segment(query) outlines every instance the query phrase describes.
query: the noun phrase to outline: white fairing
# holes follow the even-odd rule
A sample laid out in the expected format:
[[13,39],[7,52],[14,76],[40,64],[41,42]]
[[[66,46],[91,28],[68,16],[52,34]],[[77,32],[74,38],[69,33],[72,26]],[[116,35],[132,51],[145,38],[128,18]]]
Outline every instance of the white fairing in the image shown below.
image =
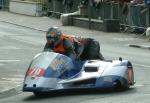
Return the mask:
[[[119,60],[89,60],[81,62],[82,61],[72,61],[72,59],[64,55],[52,52],[42,52],[35,56],[30,65],[26,74],[23,87],[23,90],[26,91],[36,92],[54,90],[83,87],[101,87],[106,86],[104,87],[109,87],[118,86],[114,84],[120,83],[115,81],[119,79],[122,84],[120,84],[126,86],[134,84],[134,81],[132,65],[128,60],[122,60],[122,58],[119,58]],[[129,73],[130,68],[132,71]]]
[[[121,60],[112,60],[111,62],[103,61],[99,61],[97,60],[96,62],[96,60],[92,62],[86,62],[83,69],[86,67],[97,67],[98,69],[98,71],[94,74],[92,74],[96,76],[96,75],[100,77],[100,76],[104,76],[113,75],[124,77],[127,73],[126,74],[127,71],[127,60],[119,61]],[[83,70],[82,75],[86,76],[87,73],[84,71]],[[123,65],[123,63],[126,64],[126,65]]]
[[86,62],[85,63],[83,66],[79,76],[76,78],[71,79],[67,80],[60,81],[59,83],[69,83],[74,82],[87,80],[91,78],[97,78],[107,76],[115,76],[113,75],[117,76],[122,77],[126,79],[128,79],[127,70],[128,70],[127,66],[127,62],[129,61],[125,60],[122,61],[118,60],[113,60],[110,62],[111,61],[106,62],[108,61],[92,60],[90,60]]
[[[82,71],[81,76],[85,78],[89,78],[94,77],[92,78],[96,77],[100,77],[104,71],[106,67],[110,64],[109,62],[105,62],[97,60],[93,60],[91,61],[87,61],[84,65],[82,69]],[[86,72],[85,68],[88,67],[92,69],[94,69],[91,67],[96,67],[97,69],[97,71],[93,72]]]
[[[106,68],[102,75],[103,76],[110,75],[114,75],[122,77],[124,77],[126,80],[128,76],[127,77],[128,72],[127,74],[128,70],[127,65],[127,60],[119,61],[121,60],[113,60],[112,63],[109,64]],[[124,62],[124,66],[123,64]]]
[[[26,86],[29,87],[34,87],[32,86],[36,84],[36,87],[51,88],[52,88],[56,87],[59,81],[59,79],[55,78],[45,78],[43,77],[37,78],[34,80],[31,79],[31,77],[27,77],[25,83],[29,84]],[[44,84],[44,85],[43,86],[43,84]]]

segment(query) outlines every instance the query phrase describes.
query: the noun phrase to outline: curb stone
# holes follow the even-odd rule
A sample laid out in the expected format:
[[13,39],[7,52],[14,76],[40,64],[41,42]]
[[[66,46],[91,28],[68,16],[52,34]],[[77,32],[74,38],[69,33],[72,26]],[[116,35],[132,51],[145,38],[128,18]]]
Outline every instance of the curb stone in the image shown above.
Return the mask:
[[129,47],[141,48],[150,50],[150,46],[144,45],[139,45],[129,44]]
[[39,31],[46,32],[46,30],[39,29],[27,26],[22,25],[15,23],[7,21],[1,20],[0,21],[1,22],[12,24],[14,25],[23,27],[35,30]]

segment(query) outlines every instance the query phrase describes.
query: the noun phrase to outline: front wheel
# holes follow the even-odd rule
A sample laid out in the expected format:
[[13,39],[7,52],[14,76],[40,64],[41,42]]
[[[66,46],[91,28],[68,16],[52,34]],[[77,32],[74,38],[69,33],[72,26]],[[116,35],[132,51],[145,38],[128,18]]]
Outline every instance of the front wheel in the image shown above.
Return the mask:
[[38,97],[42,96],[42,93],[34,92],[34,94],[33,92],[34,96]]

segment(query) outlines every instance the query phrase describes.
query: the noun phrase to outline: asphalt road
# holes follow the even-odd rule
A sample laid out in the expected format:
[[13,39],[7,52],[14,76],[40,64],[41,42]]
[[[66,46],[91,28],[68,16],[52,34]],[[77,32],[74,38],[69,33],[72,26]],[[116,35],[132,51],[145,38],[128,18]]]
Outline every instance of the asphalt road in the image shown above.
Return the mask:
[[8,89],[12,86],[13,87],[17,85],[18,86],[20,86],[22,81],[23,80],[25,71],[26,71],[30,61],[36,53],[42,51],[44,43],[45,43],[44,38],[44,33],[37,31],[20,27],[14,25],[3,23],[1,21],[0,26],[0,82],[0,88],[1,86],[0,92]]
[[[99,102],[106,103],[146,103],[150,102],[150,87],[149,76],[150,72],[149,67],[150,69],[150,63],[149,59],[150,57],[149,50],[129,47],[128,44],[141,43],[145,42],[143,39],[135,38],[135,35],[130,34],[116,33],[108,33],[96,31],[75,27],[69,27],[65,26],[60,28],[66,33],[71,34],[78,35],[86,37],[93,37],[101,43],[101,49],[102,53],[106,59],[117,59],[120,57],[122,57],[131,61],[132,61],[134,69],[136,85],[125,91],[114,92],[102,91],[98,90],[92,91],[89,90],[85,91],[76,91],[57,93],[51,93],[40,97],[36,97],[31,93],[18,92],[17,94],[8,95],[12,93],[11,92],[4,97],[5,98],[0,98],[0,103],[22,103],[26,102],[35,103],[42,103],[40,102],[49,103],[101,103]],[[41,52],[45,43],[44,32],[34,30],[5,23],[0,22],[0,85],[1,91],[13,85],[21,86],[23,81],[24,74],[31,60],[36,53]]]

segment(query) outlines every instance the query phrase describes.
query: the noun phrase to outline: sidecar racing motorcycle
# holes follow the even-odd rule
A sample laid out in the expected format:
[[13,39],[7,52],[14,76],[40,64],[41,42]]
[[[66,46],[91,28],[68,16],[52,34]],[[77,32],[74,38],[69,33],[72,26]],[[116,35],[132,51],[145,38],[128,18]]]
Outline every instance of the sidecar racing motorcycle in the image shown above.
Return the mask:
[[102,88],[106,89],[109,88],[116,89],[120,88],[121,89],[128,88],[132,85],[134,85],[134,74],[132,64],[130,61],[121,59],[120,57],[118,60],[94,60],[78,61],[74,61],[70,58],[62,54],[57,53],[48,51],[46,51],[38,54],[34,57],[29,66],[24,79],[23,87],[23,91],[25,92],[42,93],[51,91],[56,90],[67,90],[75,88],[75,89],[82,88],[84,89],[89,88]]

